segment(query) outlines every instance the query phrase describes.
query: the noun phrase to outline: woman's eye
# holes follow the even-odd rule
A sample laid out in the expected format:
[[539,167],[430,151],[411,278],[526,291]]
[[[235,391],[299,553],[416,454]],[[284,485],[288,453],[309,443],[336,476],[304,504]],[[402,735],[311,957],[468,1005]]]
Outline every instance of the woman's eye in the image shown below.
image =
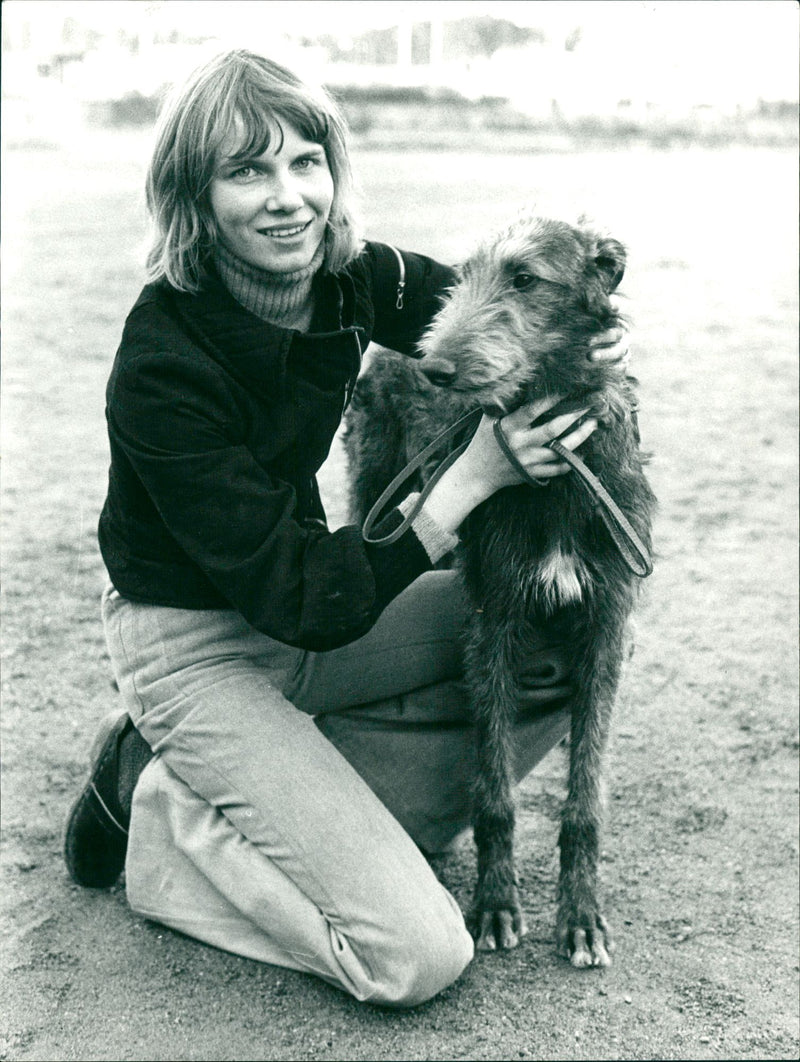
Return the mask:
[[530,288],[536,284],[538,278],[533,275],[528,273],[520,272],[515,275],[512,281],[513,287],[517,290],[525,290]]
[[245,180],[250,179],[256,172],[253,166],[243,166],[231,172],[230,176],[232,179]]

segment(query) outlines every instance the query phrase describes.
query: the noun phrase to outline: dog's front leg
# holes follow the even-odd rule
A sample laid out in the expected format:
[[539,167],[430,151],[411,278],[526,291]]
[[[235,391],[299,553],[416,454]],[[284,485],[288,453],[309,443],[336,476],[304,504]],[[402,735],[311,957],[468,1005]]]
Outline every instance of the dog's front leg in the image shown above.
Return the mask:
[[511,732],[518,701],[518,693],[508,637],[504,636],[504,624],[496,620],[487,624],[483,615],[477,613],[467,647],[466,669],[475,715],[478,766],[474,792],[474,832],[478,861],[478,877],[473,904],[468,920],[479,950],[491,950],[515,948],[527,930],[519,898],[514,859],[514,821]]
[[602,821],[602,768],[610,721],[619,675],[622,645],[615,632],[607,632],[611,637],[600,636],[577,668],[577,691],[572,709],[569,782],[559,838],[561,866],[559,884],[557,935],[560,949],[575,967],[610,966],[613,943],[608,925],[598,905],[598,867]]

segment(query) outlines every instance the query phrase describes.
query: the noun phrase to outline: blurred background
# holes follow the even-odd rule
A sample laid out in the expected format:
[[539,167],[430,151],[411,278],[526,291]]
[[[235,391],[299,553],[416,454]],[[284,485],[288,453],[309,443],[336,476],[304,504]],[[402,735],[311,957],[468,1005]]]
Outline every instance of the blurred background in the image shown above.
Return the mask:
[[791,137],[798,96],[797,5],[790,0],[623,0],[619,2],[534,0],[370,2],[262,2],[258,0],[6,0],[3,5],[3,118],[5,142],[64,139],[89,123],[115,127],[151,124],[165,86],[185,74],[208,55],[227,47],[246,46],[273,56],[332,88],[344,105],[358,139],[377,144],[455,145],[497,137],[552,147],[593,140],[671,142],[743,138],[763,144]]

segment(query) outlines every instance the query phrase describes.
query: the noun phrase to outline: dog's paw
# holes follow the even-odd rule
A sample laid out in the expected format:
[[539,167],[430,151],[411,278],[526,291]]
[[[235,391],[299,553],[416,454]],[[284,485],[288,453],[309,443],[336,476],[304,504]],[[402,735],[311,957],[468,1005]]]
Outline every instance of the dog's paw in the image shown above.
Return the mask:
[[607,967],[612,964],[611,954],[614,949],[614,943],[606,920],[598,913],[591,918],[580,920],[580,924],[575,924],[578,920],[559,929],[558,937],[561,954],[576,968]]
[[469,925],[476,942],[477,950],[487,951],[506,950],[516,948],[528,931],[523,912],[515,899],[509,906],[480,905],[474,908],[469,919]]

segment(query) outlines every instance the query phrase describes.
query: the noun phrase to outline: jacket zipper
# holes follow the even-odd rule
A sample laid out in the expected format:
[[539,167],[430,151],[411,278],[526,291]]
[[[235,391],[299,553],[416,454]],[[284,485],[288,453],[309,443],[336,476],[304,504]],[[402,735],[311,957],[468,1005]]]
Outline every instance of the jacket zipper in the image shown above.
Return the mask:
[[352,399],[352,398],[360,371],[363,359],[363,352],[361,342],[360,332],[355,329],[354,334],[356,341],[358,352],[358,367],[355,373],[349,378],[345,387],[344,398],[341,415],[343,417]]
[[[396,309],[401,311],[404,307],[404,294],[406,282],[406,271],[404,259],[398,250],[392,245],[387,245],[393,252],[398,262],[399,274],[396,295]],[[349,406],[357,382],[358,372],[347,382],[342,410],[342,417]],[[360,335],[356,330],[355,334],[358,347],[359,372],[363,357]]]
[[406,275],[405,264],[401,254],[394,246],[388,245],[395,255],[397,259],[399,268],[399,278],[397,287],[396,306],[397,310],[402,310],[404,306],[404,293],[406,281]]

